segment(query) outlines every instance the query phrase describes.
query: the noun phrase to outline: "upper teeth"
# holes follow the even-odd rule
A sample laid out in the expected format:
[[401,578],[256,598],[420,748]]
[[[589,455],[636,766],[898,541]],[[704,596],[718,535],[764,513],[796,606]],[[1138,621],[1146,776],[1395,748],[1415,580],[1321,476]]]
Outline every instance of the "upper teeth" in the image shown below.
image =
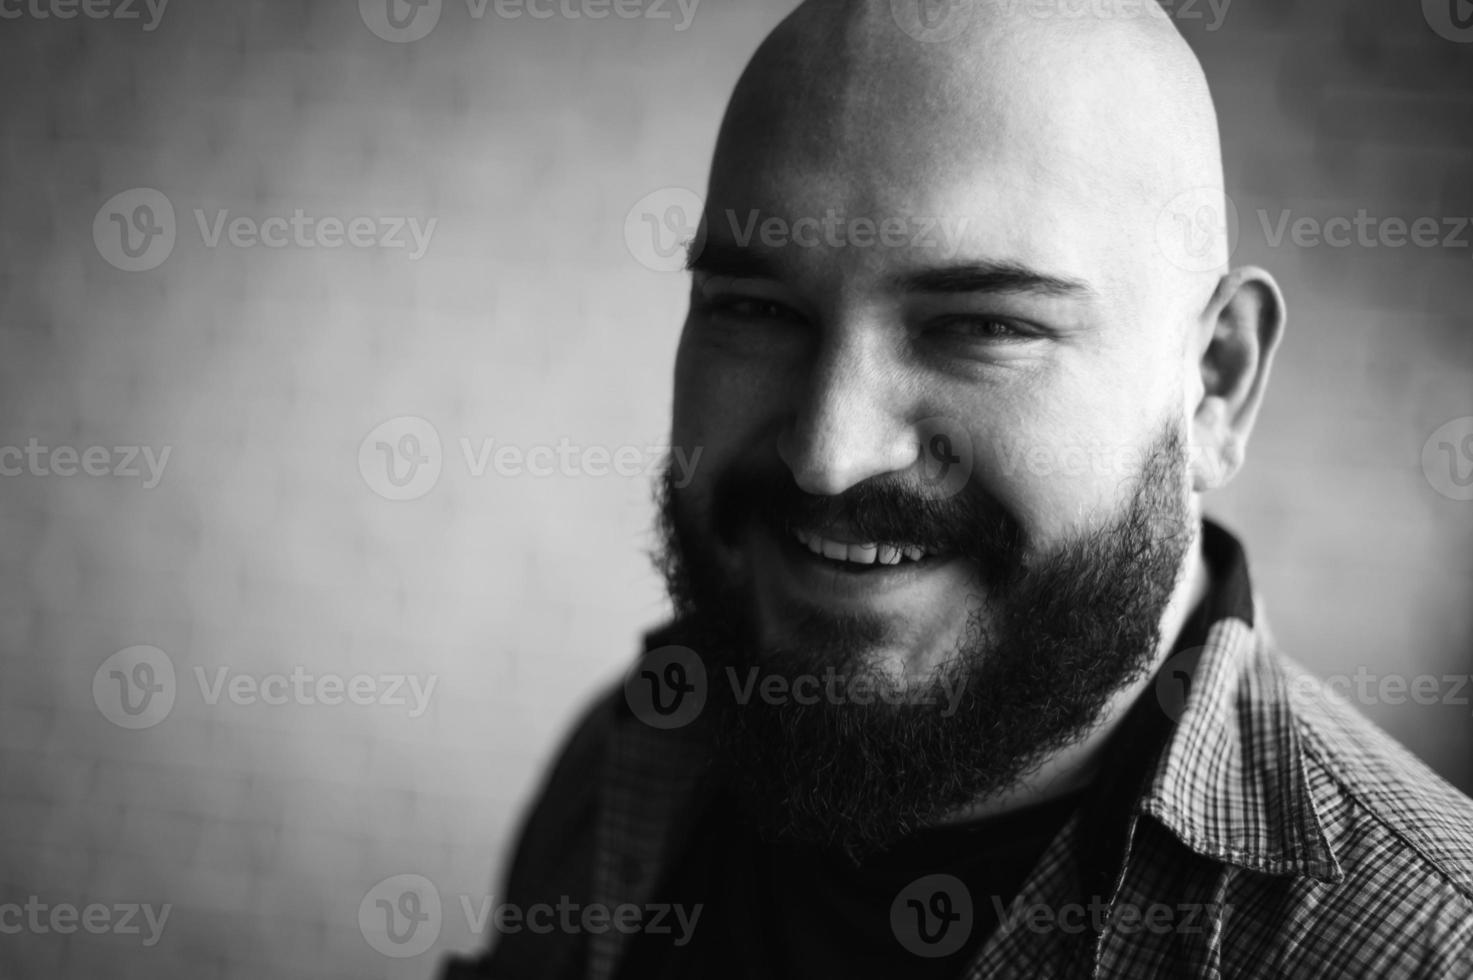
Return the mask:
[[824,538],[815,533],[794,529],[793,533],[797,540],[815,554],[832,559],[862,564],[879,564],[892,565],[899,564],[903,559],[914,561],[923,558],[926,553],[921,547],[871,543],[851,544]]

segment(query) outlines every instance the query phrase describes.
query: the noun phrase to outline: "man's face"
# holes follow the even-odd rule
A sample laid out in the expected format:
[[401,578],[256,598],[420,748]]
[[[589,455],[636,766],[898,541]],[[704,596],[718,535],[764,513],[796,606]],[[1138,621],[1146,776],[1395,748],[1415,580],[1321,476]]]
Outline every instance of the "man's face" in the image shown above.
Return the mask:
[[[923,103],[928,81],[921,72],[915,93],[892,89],[783,119],[735,105],[718,146],[701,238],[692,249],[691,305],[677,358],[673,442],[703,455],[687,488],[666,487],[667,567],[679,614],[699,624],[711,659],[781,673],[831,666],[870,677],[918,703],[871,710],[773,711],[768,723],[736,722],[735,754],[761,747],[738,766],[763,769],[774,799],[795,800],[805,766],[823,766],[849,751],[855,780],[874,775],[859,758],[890,764],[876,744],[938,737],[948,744],[920,762],[933,784],[897,788],[889,800],[847,801],[891,812],[863,835],[879,840],[957,800],[957,791],[996,791],[1095,718],[1105,700],[1152,661],[1160,620],[1190,539],[1185,466],[1191,362],[1176,297],[1166,288],[1142,200],[1111,191],[1113,174],[1087,139],[1068,139],[1050,119],[1089,110],[1088,98],[1041,107],[1025,97],[976,100],[946,124],[896,107]],[[1029,721],[1046,701],[1049,670],[1066,669],[1094,683],[1061,715]],[[919,701],[964,674],[969,677],[963,719],[943,723]],[[999,739],[995,729],[1005,711],[1014,731]],[[814,834],[844,839],[832,824]],[[950,798],[931,792],[950,779]],[[970,770],[959,783],[946,766]]]
[[[942,555],[880,567],[806,559],[803,544],[755,526],[724,542],[715,537],[714,490],[731,470],[780,464],[803,492],[836,496],[871,481],[907,481],[950,494],[969,467],[971,487],[1015,519],[1029,544],[1041,552],[1119,517],[1163,423],[1183,424],[1184,328],[1166,317],[1149,272],[1158,263],[1132,225],[1119,219],[1113,198],[1093,180],[1080,152],[1023,137],[938,139],[933,127],[886,118],[872,130],[889,138],[853,141],[839,138],[816,154],[802,138],[724,139],[718,153],[677,364],[673,442],[702,449],[702,462],[680,504],[706,530],[734,576],[751,580],[751,615],[764,644],[781,641],[807,611],[881,616],[887,626],[871,657],[896,674],[921,674],[953,651],[971,611],[987,612],[986,571]],[[818,546],[874,544],[835,524]],[[1016,110],[989,125],[993,133],[1012,128]]]

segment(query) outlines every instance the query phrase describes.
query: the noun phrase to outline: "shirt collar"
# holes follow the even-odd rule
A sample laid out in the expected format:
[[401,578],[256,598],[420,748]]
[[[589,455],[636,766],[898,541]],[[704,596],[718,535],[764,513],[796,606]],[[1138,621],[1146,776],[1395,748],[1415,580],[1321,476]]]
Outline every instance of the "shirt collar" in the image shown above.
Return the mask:
[[1313,802],[1303,740],[1294,716],[1289,677],[1277,659],[1255,603],[1242,546],[1226,529],[1204,520],[1202,546],[1213,581],[1208,594],[1142,701],[1166,737],[1133,810],[1153,816],[1194,853],[1251,871],[1335,881],[1344,878]]

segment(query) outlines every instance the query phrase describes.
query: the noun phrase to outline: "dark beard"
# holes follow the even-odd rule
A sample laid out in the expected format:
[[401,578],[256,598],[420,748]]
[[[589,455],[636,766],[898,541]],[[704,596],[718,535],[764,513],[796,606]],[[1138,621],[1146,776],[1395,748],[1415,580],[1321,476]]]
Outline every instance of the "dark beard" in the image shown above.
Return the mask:
[[[970,558],[988,588],[988,615],[972,612],[955,654],[920,685],[894,679],[865,662],[864,655],[885,632],[882,621],[811,611],[780,647],[762,646],[755,639],[750,588],[719,567],[708,535],[686,525],[669,472],[661,484],[662,568],[676,609],[675,636],[701,656],[710,678],[710,711],[719,775],[765,837],[843,849],[856,860],[969,805],[1012,789],[1047,757],[1089,733],[1114,694],[1145,675],[1158,653],[1161,620],[1196,532],[1189,524],[1184,443],[1179,428],[1168,425],[1151,449],[1126,510],[1113,523],[1038,555],[1031,552],[1018,522],[995,501],[971,485],[953,499],[933,500],[897,483],[870,481],[834,498],[804,495],[780,470],[732,472],[714,489],[712,522],[719,537],[729,540],[749,520],[802,526],[840,515],[866,540],[905,540]],[[857,679],[879,695],[866,704],[822,696],[813,704],[738,696],[768,676],[838,678],[837,691],[854,690]]]

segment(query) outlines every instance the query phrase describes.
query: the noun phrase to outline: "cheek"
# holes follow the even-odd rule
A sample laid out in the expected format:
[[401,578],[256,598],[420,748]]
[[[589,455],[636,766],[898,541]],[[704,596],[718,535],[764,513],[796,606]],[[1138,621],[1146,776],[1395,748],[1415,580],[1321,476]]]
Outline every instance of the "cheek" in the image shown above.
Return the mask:
[[687,324],[678,347],[675,364],[672,412],[672,442],[688,449],[706,445],[709,439],[707,432],[709,423],[714,416],[711,389],[713,374],[709,360],[692,340],[692,328]]
[[1129,504],[1147,461],[1146,454],[1154,448],[1167,418],[1181,415],[1180,385],[1172,371],[1151,361],[1137,349],[1064,359],[1052,370],[987,393],[985,398],[971,400],[974,418],[987,420],[977,431],[978,468],[987,488],[1022,522],[1030,538],[1042,546],[1076,537],[1079,533],[1111,524]]
[[672,436],[676,445],[703,447],[707,456],[725,456],[743,451],[755,438],[773,429],[788,405],[792,374],[779,363],[732,356],[729,352],[702,341],[689,327],[678,349],[675,367]]
[[682,504],[693,518],[704,523],[709,514],[715,483],[762,444],[763,434],[772,431],[778,398],[753,396],[751,374],[683,339],[676,360],[672,414],[671,443],[685,452],[688,459],[698,451],[700,463],[694,470]]
[[1031,541],[1042,547],[1109,523],[1127,503],[1144,462],[1143,451],[1152,442],[1148,436],[1131,428],[1100,424],[1098,414],[1083,413],[1067,424],[1043,425],[1036,423],[1008,428],[997,427],[978,435],[982,445],[976,477],[1023,525]]

